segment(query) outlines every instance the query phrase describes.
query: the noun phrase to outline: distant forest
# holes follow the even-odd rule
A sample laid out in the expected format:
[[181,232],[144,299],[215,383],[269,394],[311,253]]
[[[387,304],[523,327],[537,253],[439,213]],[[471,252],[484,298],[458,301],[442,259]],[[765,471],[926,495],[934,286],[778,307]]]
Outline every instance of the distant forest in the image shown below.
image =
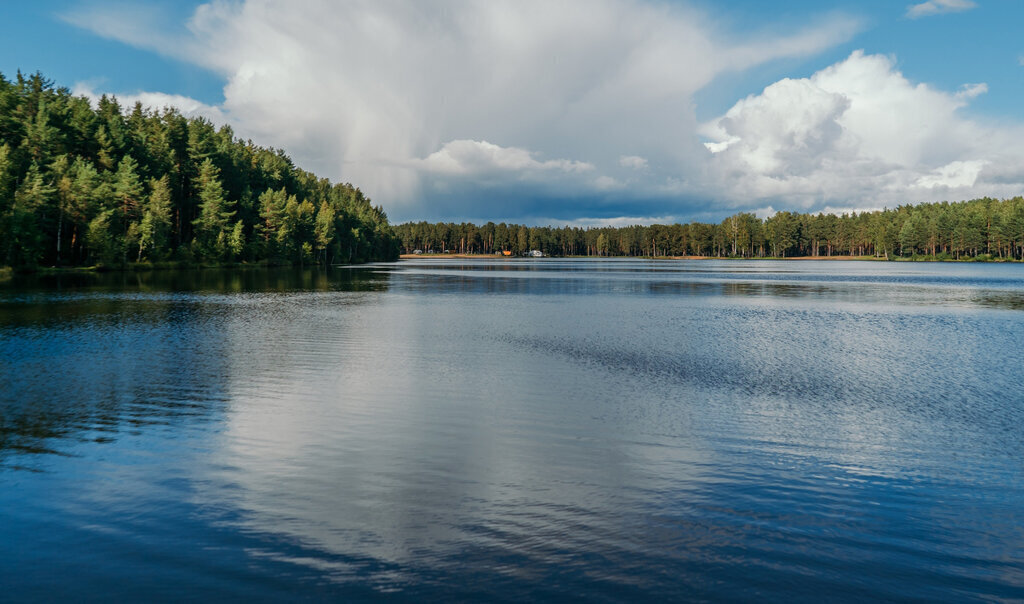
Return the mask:
[[284,152],[237,139],[228,125],[217,128],[203,118],[185,118],[177,109],[145,110],[139,103],[127,110],[114,98],[103,96],[95,109],[87,98],[73,96],[39,74],[26,77],[19,73],[13,82],[0,75],[0,264],[14,267],[99,265],[116,267],[138,262],[230,263],[234,262],[331,263],[397,259],[399,244],[383,210],[350,184],[335,184],[296,167]]
[[717,224],[694,222],[687,224],[589,228],[569,227],[541,227],[489,222],[481,226],[468,223],[405,223],[394,227],[405,253],[420,251],[491,254],[506,251],[519,255],[535,249],[554,256],[657,256],[778,257],[869,256],[885,258],[1004,260],[1024,259],[1024,197],[1001,200],[986,198],[962,202],[929,203],[881,211],[838,215],[782,212],[763,220],[750,213],[738,213]]

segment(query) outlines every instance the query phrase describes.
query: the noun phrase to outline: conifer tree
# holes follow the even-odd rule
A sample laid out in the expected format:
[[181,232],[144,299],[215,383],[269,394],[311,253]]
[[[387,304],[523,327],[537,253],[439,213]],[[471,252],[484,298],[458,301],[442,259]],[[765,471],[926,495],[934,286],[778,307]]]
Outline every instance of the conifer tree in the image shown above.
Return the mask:
[[36,163],[32,162],[31,166],[20,186],[16,190],[13,203],[4,220],[8,233],[8,263],[16,265],[33,265],[39,262],[43,254],[45,235],[45,228],[43,223],[47,218],[55,200],[55,188],[48,182]]
[[5,143],[0,146],[0,214],[7,211],[13,198],[13,192],[17,181],[13,159],[10,145]]
[[171,226],[171,199],[168,174],[158,179],[151,179],[150,184],[150,192],[144,213],[140,224],[137,260],[141,261],[145,252],[151,257],[157,257],[162,256],[167,248]]
[[105,125],[100,125],[97,130],[96,135],[96,140],[98,147],[98,152],[96,162],[99,168],[103,170],[113,170],[117,164],[116,153],[112,140]]
[[278,190],[266,190],[259,198],[260,222],[256,229],[259,237],[263,256],[270,259],[275,259],[284,253],[283,243],[288,237],[285,223],[286,209],[288,198],[286,190],[282,188]]
[[194,222],[196,233],[196,240],[204,254],[210,258],[223,259],[228,251],[228,237],[231,221],[236,212],[232,208],[233,204],[226,199],[220,176],[220,171],[208,157],[200,167],[197,183],[199,205],[199,216]]
[[328,264],[327,250],[335,235],[335,214],[333,210],[327,202],[323,200],[316,215],[315,234],[316,251],[319,259],[322,255],[323,264]]
[[242,220],[238,220],[234,225],[228,237],[228,249],[233,259],[237,259],[243,252],[245,247],[244,224]]
[[120,246],[111,233],[111,220],[112,210],[103,210],[89,222],[86,235],[90,259],[94,264],[105,265],[111,265],[118,259]]
[[34,118],[28,123],[25,131],[26,135],[23,144],[31,159],[41,165],[49,162],[57,146],[58,129],[50,124],[50,110],[44,101],[39,106]]
[[138,173],[138,162],[130,155],[125,155],[119,163],[113,182],[113,192],[117,213],[121,227],[120,238],[123,249],[122,258],[126,261],[129,247],[134,247],[138,241],[138,222],[141,217],[141,206],[144,199],[144,188]]

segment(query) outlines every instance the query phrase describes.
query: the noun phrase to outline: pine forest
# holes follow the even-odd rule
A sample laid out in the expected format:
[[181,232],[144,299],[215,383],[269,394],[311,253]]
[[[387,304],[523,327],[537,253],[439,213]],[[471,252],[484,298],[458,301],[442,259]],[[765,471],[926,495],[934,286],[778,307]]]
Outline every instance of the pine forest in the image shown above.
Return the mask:
[[229,126],[216,127],[204,118],[186,118],[174,107],[152,112],[138,104],[127,110],[114,98],[103,96],[94,107],[86,97],[74,95],[38,74],[24,77],[20,72],[13,82],[0,75],[0,267],[77,266],[124,267],[135,263],[152,264],[221,265],[241,262],[279,264],[344,263],[395,259],[399,246],[385,213],[351,184],[335,184],[296,167],[284,152],[237,139]]

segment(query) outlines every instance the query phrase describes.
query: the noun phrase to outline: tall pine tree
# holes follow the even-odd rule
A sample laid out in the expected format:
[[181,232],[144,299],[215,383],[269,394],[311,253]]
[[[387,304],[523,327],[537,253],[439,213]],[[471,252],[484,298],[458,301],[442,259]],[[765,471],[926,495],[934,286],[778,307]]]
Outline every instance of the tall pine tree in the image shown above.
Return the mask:
[[220,177],[220,171],[208,157],[201,165],[197,179],[197,189],[199,204],[199,216],[194,222],[196,240],[201,254],[210,259],[226,259],[229,251],[229,234],[232,229],[231,220],[234,216],[233,202],[227,201]]

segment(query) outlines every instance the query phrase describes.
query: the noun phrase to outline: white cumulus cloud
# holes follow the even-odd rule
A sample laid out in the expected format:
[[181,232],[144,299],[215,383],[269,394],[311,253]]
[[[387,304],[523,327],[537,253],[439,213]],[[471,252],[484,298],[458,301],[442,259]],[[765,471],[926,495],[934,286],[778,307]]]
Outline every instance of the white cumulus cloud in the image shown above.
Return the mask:
[[830,202],[869,207],[935,199],[936,193],[952,198],[1018,194],[1024,182],[1024,132],[1020,124],[985,124],[962,114],[969,101],[985,91],[985,84],[971,84],[952,94],[910,81],[897,70],[891,58],[857,51],[845,60],[803,79],[784,79],[769,86],[760,94],[743,99],[722,116],[703,125],[702,132],[710,141],[714,179],[735,199],[785,199],[788,205],[815,210]]
[[986,93],[988,92],[988,86],[984,83],[978,83],[974,84],[963,84],[955,95],[959,99],[971,99]]
[[[139,92],[135,93],[119,93],[115,96],[123,110],[128,111],[138,102],[147,110],[159,111],[168,108],[177,108],[185,117],[203,117],[215,123],[221,124],[226,122],[227,118],[220,108],[203,103],[187,96],[155,92]],[[95,105],[103,94],[94,90],[94,86],[84,82],[78,82],[71,91],[74,96],[85,96]]]
[[906,16],[913,19],[940,14],[966,11],[974,8],[978,5],[972,0],[928,0],[921,3],[908,6]]
[[987,162],[983,160],[975,160],[971,161],[953,161],[934,170],[930,173],[919,178],[914,186],[924,188],[947,187],[973,187],[982,169]]
[[455,140],[447,143],[440,149],[415,164],[427,171],[448,174],[471,175],[498,172],[511,172],[523,174],[547,171],[556,171],[572,173],[594,170],[594,166],[588,163],[564,159],[541,161],[534,158],[534,154],[524,149],[511,147],[502,147],[485,141],[463,140]]

